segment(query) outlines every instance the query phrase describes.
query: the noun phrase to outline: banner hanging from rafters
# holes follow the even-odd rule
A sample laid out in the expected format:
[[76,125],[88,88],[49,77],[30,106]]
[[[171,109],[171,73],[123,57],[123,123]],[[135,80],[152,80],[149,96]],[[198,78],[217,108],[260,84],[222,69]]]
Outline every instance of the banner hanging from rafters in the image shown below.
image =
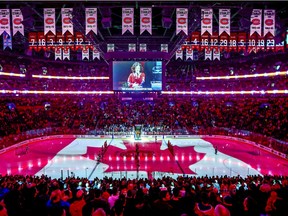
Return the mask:
[[269,33],[271,33],[274,37],[275,35],[275,10],[266,9],[268,10],[264,10],[264,32],[263,36],[265,36]]
[[182,51],[181,46],[176,52],[176,60],[179,59],[183,60],[183,49]]
[[136,52],[136,44],[134,43],[130,43],[132,44],[128,44],[128,51],[131,52]]
[[55,47],[55,60],[60,59],[58,60],[62,60],[62,48],[58,47]]
[[139,44],[139,51],[142,52],[146,52],[147,50],[147,44]]
[[73,25],[72,18],[73,8],[61,8],[62,22],[62,34],[64,35],[66,32],[67,31],[71,33],[72,34],[74,34],[73,29]]
[[3,34],[3,50],[5,50],[8,46],[12,51],[12,37],[10,33],[10,35],[5,31]]
[[1,35],[5,32],[9,35],[11,35],[10,20],[10,10],[8,9],[0,9],[0,35]]
[[100,54],[99,50],[95,47],[93,47],[92,53],[93,57],[92,55],[93,60],[97,59],[95,58],[100,59]]
[[251,23],[250,28],[250,36],[256,32],[257,34],[261,36],[262,34],[262,10],[260,9],[253,9],[250,20]]
[[88,47],[84,47],[82,50],[82,60],[86,60],[85,59],[89,61],[89,48]]
[[204,60],[212,60],[212,52],[210,48],[205,48],[205,55]]
[[180,33],[182,30],[187,36],[188,32],[188,9],[186,8],[177,8],[176,11],[176,34]]
[[13,36],[18,32],[22,35],[24,36],[24,27],[22,23],[23,21],[23,17],[22,13],[20,9],[12,9],[12,26]]
[[86,16],[86,35],[91,31],[97,35],[97,8],[86,8],[85,14]]
[[45,36],[50,30],[54,35],[56,35],[55,12],[55,8],[44,8],[44,32]]
[[65,47],[62,51],[63,51],[63,60],[68,59],[66,60],[70,60],[70,48],[69,47]]
[[213,49],[213,60],[219,60],[220,62],[220,51],[219,47],[217,47]]
[[167,52],[168,54],[168,44],[161,44],[161,52]]
[[190,60],[189,59],[193,60],[193,50],[191,49],[186,49],[186,60]]
[[230,37],[230,9],[219,9],[219,35],[220,35],[224,32],[226,32]]
[[152,35],[152,9],[150,8],[140,8],[140,34],[142,34],[146,29],[148,33]]
[[122,35],[127,31],[129,31],[133,36],[134,34],[134,8],[122,8]]
[[213,31],[212,27],[213,21],[212,23],[213,19],[213,10],[210,8],[206,8],[208,9],[201,9],[201,35],[203,35],[206,31],[211,35]]

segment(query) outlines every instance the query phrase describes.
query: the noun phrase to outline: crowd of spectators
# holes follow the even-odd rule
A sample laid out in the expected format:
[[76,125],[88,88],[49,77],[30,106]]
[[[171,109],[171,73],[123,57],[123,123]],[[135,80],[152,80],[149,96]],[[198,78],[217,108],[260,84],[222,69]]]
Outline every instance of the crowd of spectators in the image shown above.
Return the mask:
[[37,176],[7,175],[0,177],[0,215],[11,216],[29,215],[32,216],[60,216],[64,215],[79,216],[100,216],[111,215],[133,216],[135,215],[144,216],[148,215],[153,216],[163,215],[170,216],[201,216],[205,215],[214,216],[275,216],[284,215],[286,206],[285,205],[288,201],[288,176],[248,176],[244,178],[239,176],[231,177],[226,176],[200,177],[179,176],[177,179],[165,176],[157,179],[114,179],[105,177],[101,179],[96,178],[92,180],[76,177],[71,177],[64,179],[53,179],[47,176]]

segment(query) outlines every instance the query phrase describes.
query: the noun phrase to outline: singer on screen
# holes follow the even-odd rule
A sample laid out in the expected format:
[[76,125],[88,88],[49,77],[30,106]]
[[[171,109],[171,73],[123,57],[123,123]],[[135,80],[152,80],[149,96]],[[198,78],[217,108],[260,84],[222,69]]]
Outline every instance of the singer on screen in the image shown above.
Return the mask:
[[143,67],[139,62],[135,62],[131,67],[131,72],[129,76],[127,81],[129,89],[130,88],[141,88],[143,84],[145,81],[145,75]]

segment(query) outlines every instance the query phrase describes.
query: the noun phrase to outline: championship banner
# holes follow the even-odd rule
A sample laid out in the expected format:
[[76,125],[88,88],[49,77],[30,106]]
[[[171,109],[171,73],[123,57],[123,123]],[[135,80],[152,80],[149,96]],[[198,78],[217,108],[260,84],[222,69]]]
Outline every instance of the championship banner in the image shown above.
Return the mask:
[[152,36],[152,9],[150,8],[140,8],[140,36],[146,29]]
[[37,51],[43,50],[46,51],[46,38],[44,34],[44,32],[39,32],[37,33],[38,39],[38,44]]
[[205,51],[205,55],[204,60],[212,60],[212,52],[210,48],[206,48]]
[[255,34],[252,35],[247,38],[249,38],[248,41],[248,45],[247,52],[250,53],[253,51],[255,53],[257,52],[256,48],[257,42],[257,35]]
[[37,47],[38,43],[37,38],[37,32],[29,32],[28,36],[29,48],[30,50],[35,49],[33,50],[37,51]]
[[134,8],[122,8],[122,35],[128,30],[133,36],[134,34]]
[[114,52],[115,48],[114,49],[114,44],[107,44],[107,52]]
[[270,50],[275,51],[275,40],[274,36],[270,33],[269,32],[266,36],[266,50],[268,51]]
[[59,47],[55,47],[55,60],[59,60],[57,59],[62,60],[62,48]]
[[230,9],[219,9],[219,35],[220,35],[224,32],[226,32],[230,37],[230,13],[231,15]]
[[[237,33],[233,33],[233,31],[230,35],[229,44],[228,50],[231,52],[232,51],[237,51],[237,44],[238,42]],[[245,35],[245,40],[246,38],[246,33]]]
[[246,45],[247,41],[246,34],[245,32],[240,32],[242,33],[238,33],[237,44],[238,49],[237,50],[238,52],[242,51],[246,52]]
[[176,60],[180,58],[182,61],[183,57],[183,51],[180,47],[176,52]]
[[[220,51],[227,51],[229,50],[228,45],[229,41],[229,37],[227,33],[225,32],[219,36],[219,41],[220,39],[219,45]],[[236,39],[235,41],[235,46],[236,44]]]
[[[65,35],[65,48],[68,48],[74,51],[75,49],[75,45],[74,47],[75,43],[75,40],[74,35],[69,32],[68,31]],[[64,57],[63,58],[64,60]]]
[[257,41],[256,48],[256,52],[261,51],[265,51],[265,37],[263,36],[258,36]]
[[56,38],[56,37],[52,32],[48,32],[46,36],[46,44],[47,50],[50,50],[55,48]]
[[264,36],[265,36],[269,33],[271,33],[274,37],[275,35],[275,10],[274,10],[266,9],[268,10],[264,10]]
[[9,35],[11,34],[10,21],[10,10],[8,9],[0,9],[0,35],[1,35],[5,32]]
[[12,51],[12,36],[9,34],[5,32],[7,31],[3,32],[3,50],[5,50],[8,46]]
[[213,30],[212,29],[212,24],[213,10],[211,9],[201,9],[201,35],[203,35],[206,31],[211,35]]
[[18,32],[24,36],[24,25],[22,24],[23,18],[23,17],[22,13],[20,9],[12,9],[12,26],[13,36]]
[[262,10],[260,9],[253,9],[250,20],[251,23],[250,28],[250,36],[256,32],[258,35],[262,35]]
[[72,18],[73,8],[61,8],[62,24],[62,34],[64,35],[66,32],[67,31],[71,33],[71,34],[75,33],[73,31],[73,27]]
[[168,54],[168,44],[161,44],[161,52],[167,52]]
[[186,60],[190,59],[193,60],[193,50],[191,49],[186,49]]
[[131,52],[136,52],[136,44],[128,44],[128,51]]
[[188,9],[186,8],[177,8],[176,11],[176,35],[180,33],[182,30],[187,36],[188,32]]
[[209,44],[210,46],[209,41],[209,35],[210,34],[206,33],[202,35],[201,38],[201,42],[200,46],[201,44],[200,50],[205,50],[203,49],[209,48]]
[[139,47],[139,51],[142,52],[146,52],[147,50],[147,44],[140,44]]
[[[64,44],[65,40],[64,35],[63,36],[61,32],[57,32],[56,35],[56,46],[59,48],[63,49],[64,48]],[[62,61],[62,58],[61,59]]]
[[210,48],[213,49],[217,47],[219,47],[219,37],[217,32],[213,32],[213,33],[210,37]]
[[70,48],[68,47],[64,47],[63,51],[62,49],[63,53],[63,60],[68,59],[66,60],[70,60]]
[[55,8],[44,8],[44,33],[46,36],[49,31],[51,31],[55,36],[56,34],[56,29],[55,12]]
[[85,25],[86,23],[86,35],[91,31],[95,33],[97,36],[97,8],[86,8],[85,11],[86,21]]
[[192,32],[191,39],[191,49],[194,50],[200,50],[200,32]]
[[83,60],[87,59],[89,62],[89,48],[85,47],[82,49],[82,60]]
[[217,46],[216,48],[213,48],[213,60],[219,60],[220,62],[220,50]]
[[95,47],[93,45],[92,53],[92,57],[94,61],[96,58],[100,60],[100,54],[99,50]]
[[84,43],[84,35],[80,32],[76,32],[75,35],[75,40],[74,42],[75,50],[83,49]]

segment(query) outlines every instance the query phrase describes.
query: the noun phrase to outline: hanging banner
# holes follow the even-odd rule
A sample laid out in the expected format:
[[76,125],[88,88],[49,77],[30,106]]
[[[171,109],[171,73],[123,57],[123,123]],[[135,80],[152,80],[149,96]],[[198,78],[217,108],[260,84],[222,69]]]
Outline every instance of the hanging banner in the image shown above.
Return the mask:
[[[237,49],[237,45],[238,41],[237,33],[233,33],[233,31],[230,35],[229,41],[229,45],[228,49],[231,53],[231,51],[235,51],[236,53]],[[246,34],[245,37],[246,39]]]
[[231,15],[230,9],[219,9],[219,35],[220,35],[225,32],[230,36],[230,13]]
[[67,31],[71,33],[71,34],[75,33],[73,31],[73,27],[72,18],[73,8],[61,8],[62,24],[62,34],[64,35],[66,32]]
[[0,35],[1,35],[5,32],[9,35],[11,35],[10,20],[10,10],[8,9],[0,9]]
[[256,52],[261,51],[265,51],[265,37],[263,36],[258,36],[257,41],[256,48]]
[[266,9],[268,10],[264,10],[264,34],[262,35],[266,36],[269,32],[270,33],[274,36],[275,36],[275,10]]
[[46,36],[46,44],[47,50],[50,50],[55,48],[56,38],[56,37],[52,32],[48,32]]
[[146,52],[147,50],[147,44],[140,44],[139,47],[139,51],[142,52]]
[[211,35],[213,30],[212,29],[213,19],[212,21],[213,15],[213,10],[211,9],[201,9],[201,35],[203,35],[206,31]]
[[129,31],[133,36],[134,34],[134,8],[122,8],[122,35],[127,31]]
[[64,34],[63,36],[61,32],[57,32],[56,35],[56,45],[59,49],[59,46],[62,50],[64,48],[64,44],[65,40]]
[[260,9],[253,9],[250,20],[251,23],[250,28],[250,36],[256,32],[258,35],[262,35],[262,10]]
[[176,52],[176,60],[179,59],[181,59],[182,61],[183,57],[183,51],[180,47]]
[[201,42],[200,46],[201,44],[200,50],[205,50],[203,49],[209,48],[209,44],[210,46],[209,41],[209,35],[210,34],[206,33],[202,35],[201,38]]
[[275,47],[275,51],[278,52],[284,52],[285,48],[284,47],[284,39],[282,42],[276,43]]
[[46,36],[49,31],[51,31],[55,36],[56,34],[56,29],[55,12],[55,8],[44,8],[44,33]]
[[84,43],[84,35],[80,32],[76,32],[75,35],[75,40],[74,42],[75,50],[83,49]]
[[136,44],[128,44],[128,51],[131,52],[136,52]]
[[152,35],[152,8],[140,8],[140,35],[146,30],[148,30],[146,31]]
[[257,36],[258,35],[254,34],[248,37],[248,45],[247,52],[249,53],[253,52],[255,53],[257,52],[256,48],[257,42]]
[[89,61],[89,48],[88,47],[84,47],[82,50],[82,60],[86,60],[85,59]]
[[213,48],[213,60],[219,60],[220,62],[220,50],[217,46],[216,48]]
[[63,53],[63,60],[68,59],[66,60],[70,60],[70,48],[68,47],[64,47],[63,51],[62,49]]
[[3,32],[3,50],[5,50],[8,46],[12,51],[12,36],[7,33],[5,32],[7,31]]
[[238,49],[237,50],[238,52],[242,51],[246,52],[246,46],[247,42],[246,33],[244,32],[240,33],[238,33],[237,44]]
[[28,36],[29,48],[31,50],[35,49],[33,50],[37,51],[37,47],[38,43],[37,38],[37,32],[29,32]]
[[100,60],[100,54],[99,50],[95,47],[93,45],[92,53],[92,57],[94,61],[96,58]]
[[[69,48],[69,49],[74,51],[75,49],[75,40],[74,35],[69,32],[68,31],[65,35],[65,43],[64,41],[65,48]],[[64,60],[64,57],[63,58]]]
[[168,44],[161,44],[161,52],[167,52],[168,54]]
[[176,11],[176,35],[180,33],[182,30],[187,36],[188,34],[188,9],[186,8],[177,8]]
[[212,52],[210,48],[206,48],[205,51],[205,56],[204,60],[212,60]]
[[217,47],[219,47],[219,37],[217,32],[213,32],[213,33],[210,37],[210,48],[213,49]]
[[107,52],[114,52],[114,44],[107,44]]
[[39,32],[37,33],[38,39],[38,44],[37,51],[43,50],[46,51],[46,38],[44,34],[44,32]]
[[[219,36],[220,43],[219,41],[220,52],[221,51],[228,51],[229,49],[228,50],[229,37],[227,33],[225,32],[223,33]],[[236,44],[236,39],[235,41],[235,46]]]
[[193,50],[191,49],[186,49],[186,60],[190,60],[189,59],[193,60]]
[[266,50],[268,51],[270,50],[275,51],[275,40],[274,36],[270,33],[269,32],[266,36]]
[[59,47],[55,47],[55,60],[59,60],[57,59],[62,60],[62,48]]
[[22,35],[24,36],[24,27],[22,23],[23,21],[23,17],[22,13],[20,9],[12,9],[12,26],[13,36],[18,32]]
[[191,49],[194,50],[200,50],[200,32],[192,32],[191,39]]
[[86,21],[86,35],[91,31],[97,35],[97,8],[87,8],[85,9]]

